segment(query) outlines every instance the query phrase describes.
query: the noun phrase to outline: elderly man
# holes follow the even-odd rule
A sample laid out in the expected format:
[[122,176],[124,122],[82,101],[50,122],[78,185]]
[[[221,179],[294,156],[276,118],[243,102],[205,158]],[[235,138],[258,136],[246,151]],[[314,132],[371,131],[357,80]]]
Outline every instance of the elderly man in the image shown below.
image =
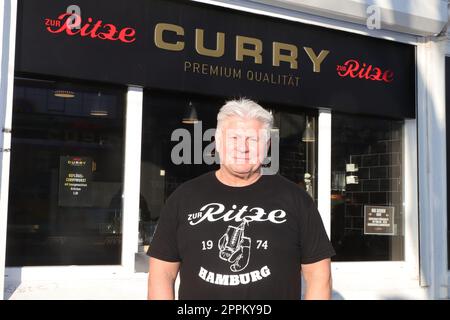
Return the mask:
[[262,175],[261,166],[269,141],[273,118],[270,113],[251,100],[241,99],[227,102],[221,109],[217,117],[216,146],[221,161],[219,170],[205,174],[181,185],[168,199],[161,213],[159,222],[149,250],[150,262],[148,284],[148,299],[173,299],[175,279],[180,272],[179,299],[300,299],[302,272],[306,283],[305,299],[329,299],[331,295],[330,257],[335,254],[327,236],[320,216],[312,199],[302,188],[279,175]]

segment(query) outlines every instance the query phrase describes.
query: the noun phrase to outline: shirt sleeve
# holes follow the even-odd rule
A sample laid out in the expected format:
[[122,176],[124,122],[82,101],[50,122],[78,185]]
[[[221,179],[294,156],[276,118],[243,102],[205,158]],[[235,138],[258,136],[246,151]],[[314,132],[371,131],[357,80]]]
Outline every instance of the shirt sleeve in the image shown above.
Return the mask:
[[161,212],[152,241],[146,254],[152,257],[169,262],[177,262],[181,261],[179,253],[177,241],[178,213],[178,203],[177,198],[173,193],[167,200]]
[[305,204],[299,209],[305,211],[301,214],[300,225],[300,237],[301,259],[301,264],[307,264],[317,262],[324,259],[329,258],[335,255],[335,252],[325,230],[321,217],[313,200],[308,196],[304,196],[303,203]]

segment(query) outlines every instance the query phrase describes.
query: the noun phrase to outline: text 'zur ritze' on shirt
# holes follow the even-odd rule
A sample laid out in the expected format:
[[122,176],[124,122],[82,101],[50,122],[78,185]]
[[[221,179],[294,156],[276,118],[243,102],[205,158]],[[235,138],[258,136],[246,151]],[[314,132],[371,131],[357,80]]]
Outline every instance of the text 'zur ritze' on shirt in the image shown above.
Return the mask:
[[267,221],[272,223],[279,224],[286,222],[286,212],[280,209],[278,209],[267,212],[262,208],[258,207],[249,208],[248,206],[242,206],[238,211],[236,205],[233,205],[231,210],[227,210],[223,204],[219,203],[210,203],[203,206],[200,211],[192,214],[188,214],[188,220],[191,225],[196,225],[205,221],[212,222],[222,220],[226,222],[231,221],[240,222],[244,221],[251,222],[262,222]]

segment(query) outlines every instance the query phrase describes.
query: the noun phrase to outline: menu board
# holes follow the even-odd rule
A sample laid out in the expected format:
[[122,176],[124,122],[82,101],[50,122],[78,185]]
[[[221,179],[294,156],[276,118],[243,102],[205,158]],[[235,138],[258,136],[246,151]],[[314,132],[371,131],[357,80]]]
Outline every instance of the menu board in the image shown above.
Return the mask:
[[60,156],[59,181],[59,191],[58,204],[59,206],[74,207],[87,207],[92,206],[92,192],[91,188],[92,174],[92,159],[87,157],[71,156]]

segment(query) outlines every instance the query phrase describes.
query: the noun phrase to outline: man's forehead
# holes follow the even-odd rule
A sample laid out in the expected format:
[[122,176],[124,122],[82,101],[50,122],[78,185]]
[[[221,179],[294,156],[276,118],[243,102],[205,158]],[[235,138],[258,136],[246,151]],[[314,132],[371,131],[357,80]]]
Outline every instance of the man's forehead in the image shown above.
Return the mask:
[[230,116],[225,119],[222,124],[222,127],[227,129],[230,128],[230,129],[235,128],[244,128],[249,126],[256,127],[263,127],[264,124],[259,120],[254,118],[241,117],[235,116]]
[[224,128],[225,133],[229,134],[248,135],[257,135],[264,132],[265,131],[261,129],[243,128]]

